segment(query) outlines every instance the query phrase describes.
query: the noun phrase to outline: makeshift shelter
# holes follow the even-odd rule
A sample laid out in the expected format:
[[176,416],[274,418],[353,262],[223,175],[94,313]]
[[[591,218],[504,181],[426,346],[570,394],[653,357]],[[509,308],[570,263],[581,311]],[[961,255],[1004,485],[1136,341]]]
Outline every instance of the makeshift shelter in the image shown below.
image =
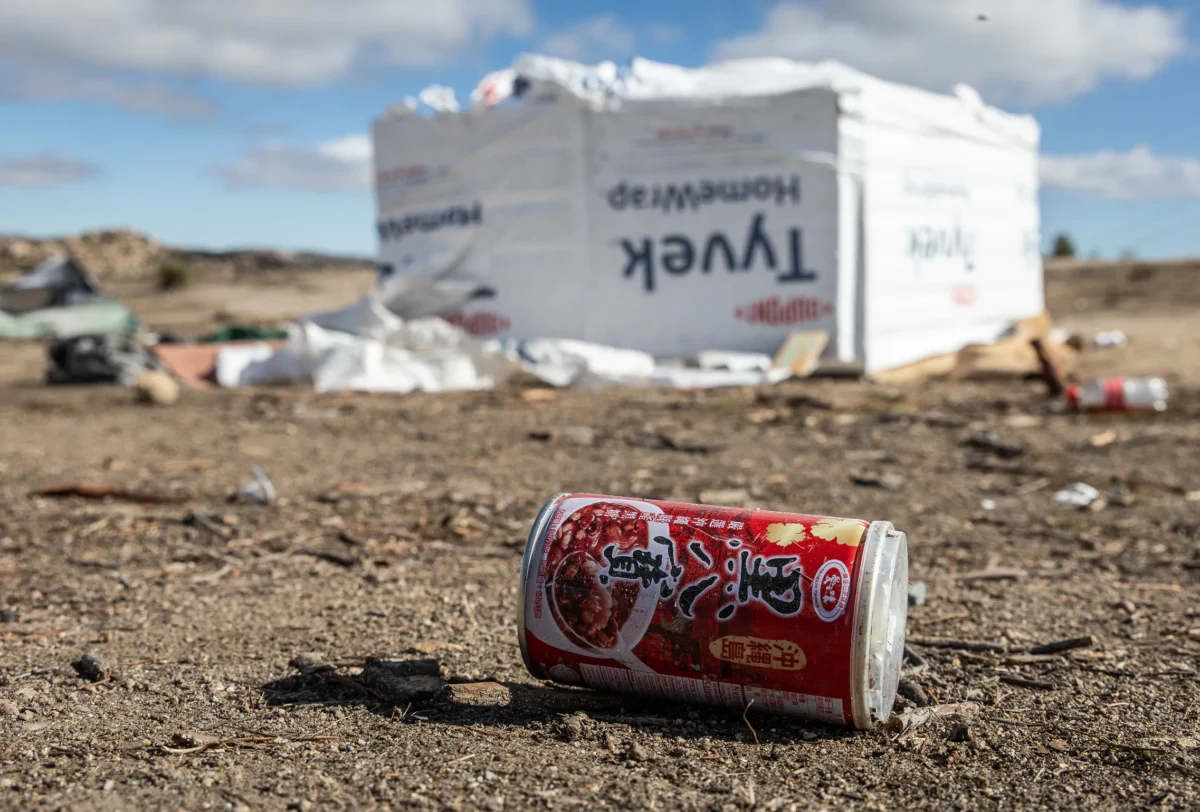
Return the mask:
[[885,82],[833,62],[809,64],[777,59],[741,60],[693,70],[636,59],[626,70],[609,63],[592,67],[526,54],[511,69],[488,75],[474,95],[475,109],[425,117],[404,106],[392,109],[373,126],[382,278],[414,276],[482,291],[446,317],[475,335],[505,338],[567,338],[641,350],[660,356],[689,356],[708,349],[774,353],[795,329],[828,331],[827,356],[877,371],[997,339],[1016,321],[1042,311],[1043,293],[1037,190],[1038,126],[1034,120],[988,107],[965,85],[946,96]]
[[65,253],[47,260],[0,290],[0,338],[37,339],[109,334],[128,335],[137,331],[138,325],[135,316],[119,302],[103,294],[98,284],[82,266]]

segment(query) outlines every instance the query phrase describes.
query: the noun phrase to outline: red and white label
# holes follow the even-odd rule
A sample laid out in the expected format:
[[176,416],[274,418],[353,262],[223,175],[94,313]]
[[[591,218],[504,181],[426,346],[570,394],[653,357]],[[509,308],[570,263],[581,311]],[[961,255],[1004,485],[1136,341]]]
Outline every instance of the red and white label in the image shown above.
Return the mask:
[[564,682],[581,682],[594,688],[742,708],[747,705],[793,716],[850,724],[852,669],[854,578],[868,522],[859,520],[575,494],[563,498],[542,536],[534,541],[526,594],[526,647],[536,675]]

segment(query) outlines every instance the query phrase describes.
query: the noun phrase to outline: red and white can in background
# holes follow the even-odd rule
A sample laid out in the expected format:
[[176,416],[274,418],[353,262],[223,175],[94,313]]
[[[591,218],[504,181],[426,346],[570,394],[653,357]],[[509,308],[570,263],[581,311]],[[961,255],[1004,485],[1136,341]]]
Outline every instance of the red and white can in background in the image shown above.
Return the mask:
[[1071,385],[1066,392],[1068,403],[1075,408],[1087,411],[1165,411],[1170,393],[1166,382],[1160,378],[1133,378],[1111,377],[1092,380],[1082,385]]
[[891,523],[586,494],[557,494],[543,506],[530,533],[521,567],[519,641],[525,664],[535,677],[597,689],[756,710],[866,728],[890,717],[900,673],[907,624],[907,539]]

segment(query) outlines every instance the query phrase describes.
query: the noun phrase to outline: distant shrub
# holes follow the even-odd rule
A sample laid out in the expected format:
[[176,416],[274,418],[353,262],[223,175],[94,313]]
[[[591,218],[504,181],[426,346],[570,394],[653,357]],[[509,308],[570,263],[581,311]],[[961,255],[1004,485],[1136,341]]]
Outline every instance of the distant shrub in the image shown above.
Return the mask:
[[1052,250],[1052,256],[1059,258],[1070,258],[1076,255],[1075,247],[1072,240],[1068,234],[1064,233],[1060,233],[1055,238]]
[[162,263],[159,270],[158,287],[162,290],[178,290],[188,286],[190,279],[190,269],[188,265],[180,260],[168,259]]

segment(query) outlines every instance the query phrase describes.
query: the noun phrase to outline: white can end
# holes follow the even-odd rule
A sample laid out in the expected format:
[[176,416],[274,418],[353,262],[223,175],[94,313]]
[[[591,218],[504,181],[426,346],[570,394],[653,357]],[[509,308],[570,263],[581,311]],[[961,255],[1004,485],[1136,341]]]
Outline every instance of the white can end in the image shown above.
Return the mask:
[[868,530],[861,553],[861,564],[856,581],[854,646],[852,650],[853,710],[854,723],[857,728],[868,729],[889,718],[895,701],[904,653],[908,602],[908,564],[906,535],[887,522],[874,522]]

